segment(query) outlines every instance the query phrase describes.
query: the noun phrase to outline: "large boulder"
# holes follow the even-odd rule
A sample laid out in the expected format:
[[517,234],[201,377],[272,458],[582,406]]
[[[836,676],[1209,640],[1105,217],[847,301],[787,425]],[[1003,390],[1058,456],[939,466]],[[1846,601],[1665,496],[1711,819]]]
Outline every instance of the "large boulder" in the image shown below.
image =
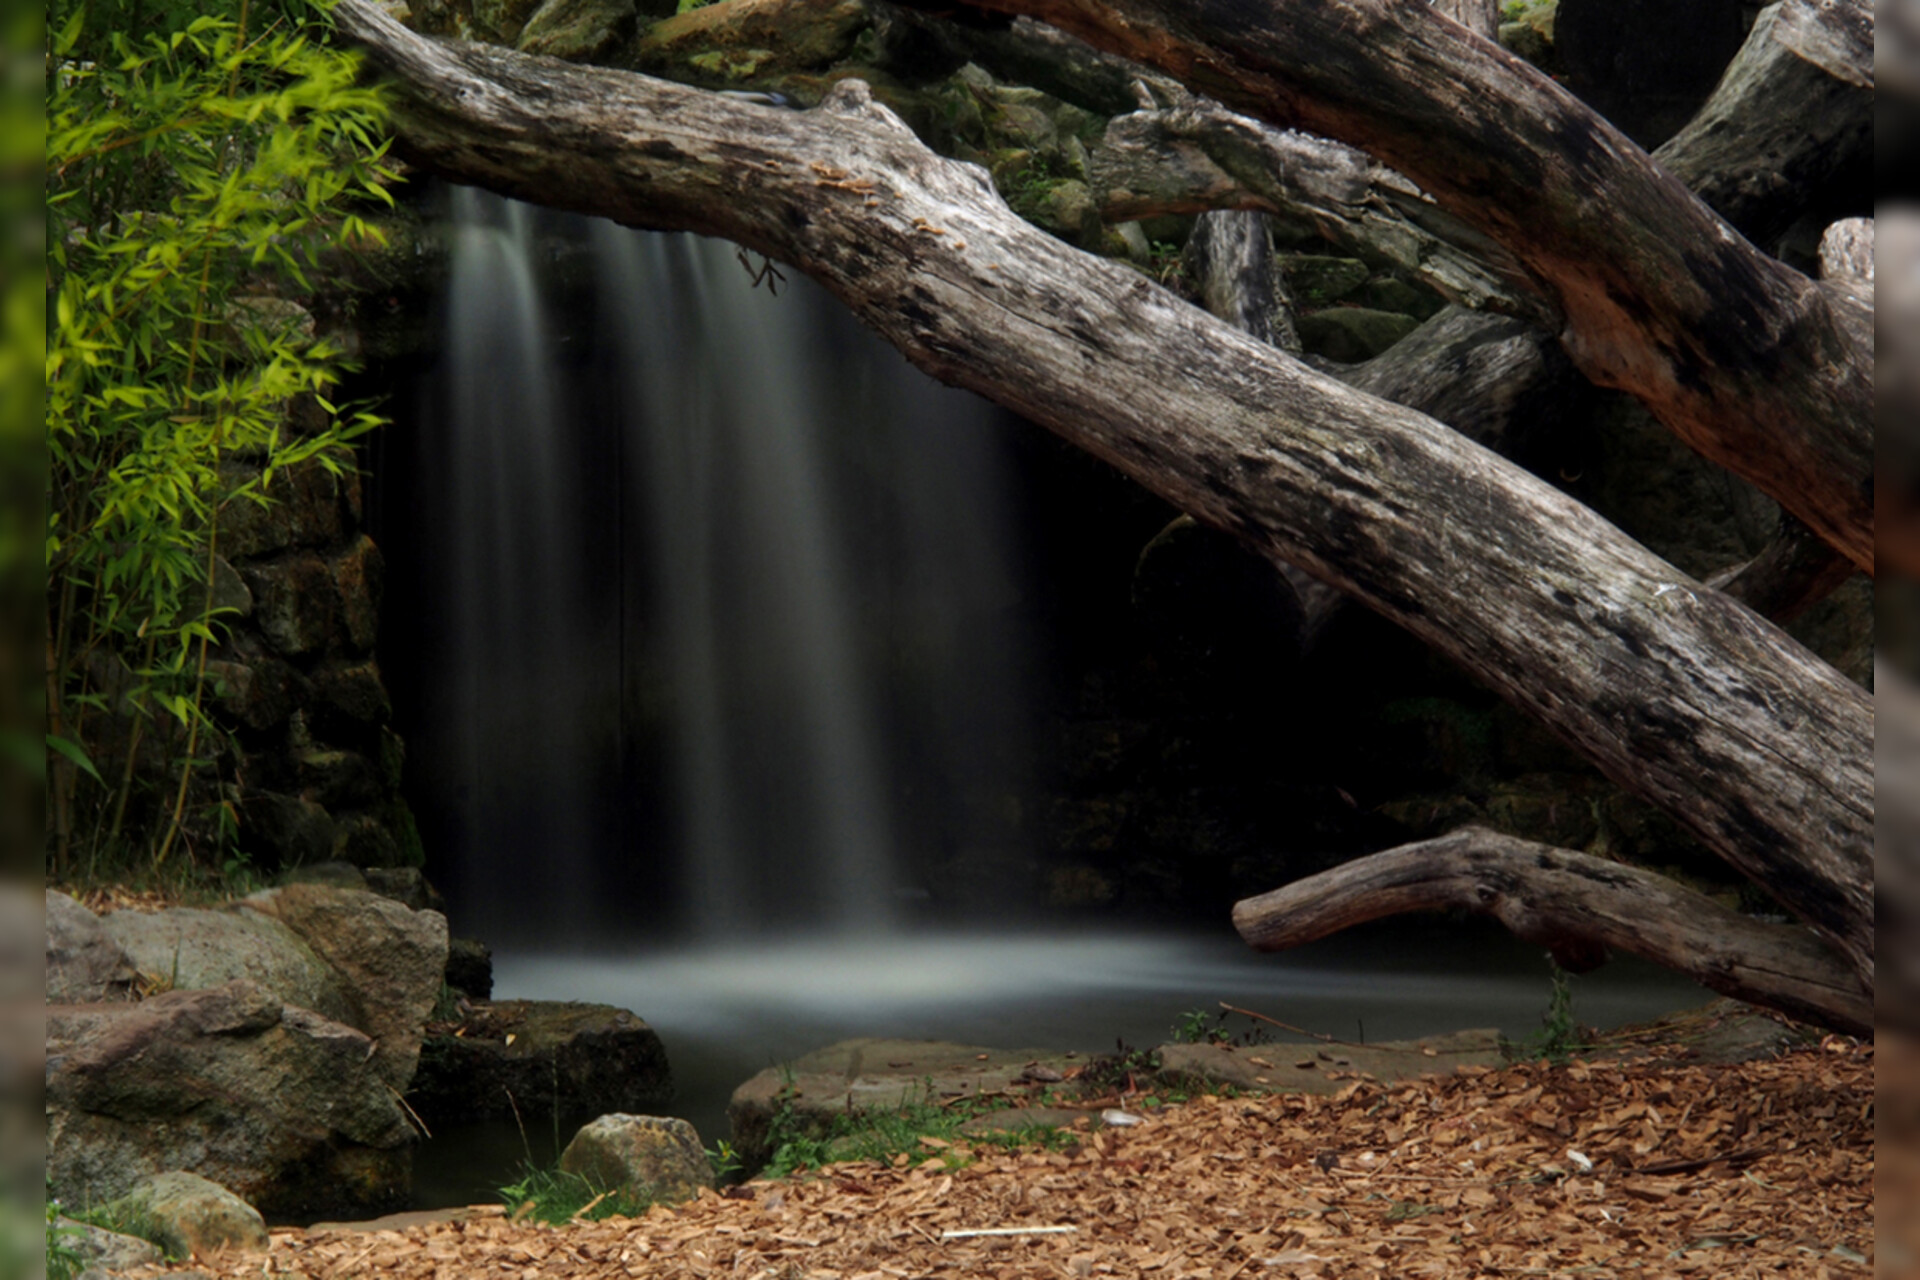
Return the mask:
[[135,966],[126,951],[109,934],[98,917],[67,894],[48,889],[45,893],[45,998],[48,1003],[74,1004],[131,999]]
[[178,908],[149,913],[118,911],[104,918],[104,930],[130,954],[136,967],[175,989],[205,989],[240,978],[256,982],[286,1002],[363,1031],[375,1041],[374,1067],[394,1089],[404,1091],[413,1076],[426,1021],[440,993],[447,957],[447,924],[439,912],[415,911],[372,892],[317,884],[295,884],[257,894],[221,910]]
[[602,1116],[582,1128],[561,1154],[559,1169],[581,1177],[602,1190],[625,1191],[636,1198],[654,1203],[676,1204],[696,1197],[701,1189],[714,1186],[714,1172],[695,1129],[684,1119],[638,1115],[616,1114]]
[[278,920],[258,912],[231,909],[171,908],[159,911],[115,910],[99,919],[104,935],[123,950],[151,987],[178,990],[202,990],[240,979],[256,982],[284,1002],[306,1008],[337,1021],[349,1021],[350,1003],[340,979],[298,935]]
[[379,1046],[374,1063],[394,1089],[404,1091],[414,1075],[427,1019],[439,997],[447,964],[448,932],[445,918],[438,912],[413,910],[379,894],[314,884],[295,884],[251,896],[239,905],[248,912],[273,918],[302,939],[339,980],[348,1006],[343,1021],[373,1037]]
[[68,1204],[96,1204],[126,1196],[147,1175],[187,1169],[219,1183],[272,1217],[336,1212],[363,1215],[402,1206],[409,1194],[413,1130],[373,1057],[374,1043],[358,1031],[285,1003],[257,982],[237,980],[208,990],[170,992],[136,1004],[47,1007],[45,1097],[47,1128],[46,1175],[52,1192]]
[[424,1043],[408,1102],[429,1125],[444,1121],[543,1116],[583,1117],[616,1112],[643,1113],[672,1099],[673,1085],[666,1055],[657,1033],[635,1014],[608,1005],[518,1000],[473,1003],[457,1033],[435,1034]]

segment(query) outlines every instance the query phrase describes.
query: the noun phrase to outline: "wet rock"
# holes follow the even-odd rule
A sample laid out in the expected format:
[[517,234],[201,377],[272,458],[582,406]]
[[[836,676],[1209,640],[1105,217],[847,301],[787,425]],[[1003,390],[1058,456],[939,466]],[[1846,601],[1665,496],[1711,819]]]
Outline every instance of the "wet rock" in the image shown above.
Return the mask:
[[286,873],[285,879],[288,884],[316,884],[335,888],[367,891],[370,887],[360,867],[344,861],[327,861],[293,868]]
[[384,557],[372,540],[363,535],[333,563],[333,573],[348,643],[356,652],[371,652],[377,641],[380,605],[384,583]]
[[374,1062],[368,1036],[281,1001],[257,983],[240,980],[202,991],[173,991],[130,1005],[48,1006],[46,1026],[47,1175],[53,1192],[68,1203],[97,1204],[124,1196],[146,1175],[187,1168],[222,1185],[268,1214],[291,1217],[327,1212],[369,1213],[399,1206],[407,1196],[413,1132]]
[[146,1214],[153,1225],[156,1242],[172,1257],[207,1257],[224,1250],[264,1251],[268,1246],[268,1234],[260,1212],[220,1184],[189,1172],[169,1171],[143,1178],[121,1202]]
[[670,1100],[674,1089],[665,1051],[656,1032],[633,1013],[606,1005],[518,1000],[475,1003],[457,1034],[437,1034],[426,1038],[408,1101],[430,1126],[443,1120],[505,1119],[518,1112],[523,1118],[621,1113],[641,1114]]
[[1296,323],[1303,348],[1309,353],[1342,363],[1357,363],[1381,354],[1418,327],[1419,322],[1410,316],[1360,307],[1339,306],[1301,316]]
[[524,52],[572,60],[591,60],[601,57],[633,36],[636,25],[636,12],[633,0],[546,0],[526,23],[518,38],[518,48]]
[[563,1152],[558,1163],[560,1170],[586,1178],[603,1190],[626,1190],[641,1200],[672,1205],[695,1198],[701,1189],[714,1186],[714,1173],[696,1130],[684,1119],[610,1113],[582,1127]]
[[1081,864],[1053,867],[1045,877],[1044,900],[1049,907],[1080,908],[1107,906],[1119,899],[1120,889],[1114,879],[1097,868]]
[[274,562],[249,565],[243,573],[255,598],[257,619],[261,632],[278,653],[297,658],[323,649],[334,636],[341,614],[341,598],[331,570],[317,554],[298,554]]
[[862,1038],[837,1043],[756,1075],[735,1089],[728,1108],[733,1146],[749,1171],[759,1168],[772,1154],[769,1141],[773,1117],[784,1109],[801,1132],[824,1137],[838,1116],[871,1112],[891,1112],[908,1105],[1005,1091],[1037,1066],[1065,1075],[1075,1064],[1072,1056],[1031,1050],[1001,1050],[947,1042]]
[[719,82],[775,73],[821,68],[846,56],[869,19],[860,0],[730,0],[670,16],[653,25],[635,44],[635,69],[673,79]]
[[56,1005],[131,1000],[136,966],[123,948],[110,936],[99,918],[70,896],[53,890],[45,890],[45,1001]]

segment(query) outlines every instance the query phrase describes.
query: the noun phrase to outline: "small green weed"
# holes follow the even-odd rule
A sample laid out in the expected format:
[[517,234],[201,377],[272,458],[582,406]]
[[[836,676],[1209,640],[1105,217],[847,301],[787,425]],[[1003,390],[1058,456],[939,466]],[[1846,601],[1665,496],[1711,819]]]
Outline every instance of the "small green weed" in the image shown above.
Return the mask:
[[1574,999],[1570,974],[1549,956],[1551,986],[1547,1010],[1542,1016],[1542,1029],[1519,1044],[1509,1046],[1509,1051],[1518,1057],[1543,1059],[1556,1065],[1563,1065],[1592,1044],[1592,1033],[1577,1022],[1573,1010]]
[[1003,1132],[962,1135],[961,1126],[979,1116],[1006,1109],[1005,1099],[956,1099],[946,1106],[932,1101],[932,1081],[925,1080],[921,1096],[890,1112],[867,1112],[836,1115],[823,1131],[807,1124],[795,1112],[789,1096],[784,1096],[769,1128],[770,1161],[758,1176],[780,1178],[841,1161],[895,1162],[904,1154],[913,1164],[937,1159],[953,1170],[970,1163],[963,1146],[1044,1146],[1055,1150],[1072,1142],[1072,1133],[1050,1126],[1023,1126]]
[[515,1220],[530,1219],[559,1226],[578,1218],[595,1221],[615,1216],[638,1216],[651,1207],[651,1199],[626,1189],[608,1191],[585,1177],[555,1168],[540,1168],[524,1164],[521,1179],[500,1189],[501,1196]]
[[75,1241],[82,1233],[79,1228],[61,1223],[62,1207],[58,1200],[49,1195],[46,1202],[45,1219],[45,1259],[47,1280],[73,1280],[84,1268],[88,1258],[75,1247]]

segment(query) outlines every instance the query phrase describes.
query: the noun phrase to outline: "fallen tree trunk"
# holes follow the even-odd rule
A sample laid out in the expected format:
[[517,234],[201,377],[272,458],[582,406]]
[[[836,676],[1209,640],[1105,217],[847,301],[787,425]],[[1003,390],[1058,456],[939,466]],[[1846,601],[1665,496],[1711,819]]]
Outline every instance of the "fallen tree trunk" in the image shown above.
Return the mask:
[[1603,963],[1608,949],[1629,952],[1689,976],[1714,991],[1851,1034],[1872,1035],[1874,1002],[1858,988],[1846,963],[1803,926],[1755,921],[1652,871],[1469,827],[1443,837],[1360,858],[1236,904],[1232,918],[1242,937],[1257,950],[1274,951],[1295,947],[1374,919],[1413,912],[1463,910],[1495,918],[1519,938],[1548,947],[1569,971],[1581,972]]
[[1558,313],[1537,291],[1537,283],[1500,247],[1433,204],[1414,184],[1352,147],[1295,131],[1278,129],[1190,94],[1174,107],[1119,116],[1110,121],[1101,144],[1090,156],[1088,183],[1108,221],[1226,209],[1263,211],[1316,232],[1354,257],[1404,270],[1458,305],[1521,316],[1542,327],[1558,329]]
[[1870,0],[1783,0],[1764,9],[1707,103],[1681,131],[1657,148],[1652,157],[1752,240],[1768,245],[1836,180],[1871,163],[1874,125],[1874,15]]
[[1691,447],[1767,492],[1862,569],[1873,571],[1873,334],[1870,314],[1755,249],[1621,133],[1537,70],[1454,23],[1435,20],[1424,0],[1279,0],[1268,6],[1200,5],[1187,0],[991,0],[987,7],[1039,17],[1102,49],[1154,66],[1233,110],[1357,146],[1406,175],[1442,207],[1507,249],[1565,315],[1563,345],[1592,382],[1632,393]]
[[1028,225],[1004,206],[983,169],[938,158],[857,82],[843,82],[812,112],[775,110],[627,73],[584,68],[480,46],[438,45],[407,32],[364,0],[340,0],[335,18],[404,89],[399,122],[409,155],[447,177],[636,226],[720,234],[808,272],[926,372],[999,401],[1112,463],[1179,507],[1283,562],[1294,563],[1399,622],[1557,731],[1624,786],[1656,803],[1837,943],[1871,990],[1873,953],[1871,707],[1861,689],[1754,615],[1683,576],[1581,505],[1428,418],[1353,391],[1189,306],[1127,267],[1081,254]]

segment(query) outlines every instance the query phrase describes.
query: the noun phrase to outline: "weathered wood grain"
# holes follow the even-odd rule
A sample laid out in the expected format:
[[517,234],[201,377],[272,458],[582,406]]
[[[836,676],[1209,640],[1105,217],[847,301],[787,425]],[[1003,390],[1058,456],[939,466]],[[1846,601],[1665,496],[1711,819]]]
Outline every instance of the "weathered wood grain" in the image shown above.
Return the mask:
[[844,82],[814,111],[779,111],[635,75],[415,37],[364,0],[341,0],[335,18],[402,87],[398,123],[410,157],[439,173],[518,197],[647,227],[719,234],[804,269],[929,374],[995,399],[1107,460],[1189,513],[1331,583],[1419,635],[1556,730],[1621,784],[1661,806],[1838,945],[1870,989],[1873,955],[1871,705],[1862,690],[1757,616],[1684,576],[1576,502],[1425,416],[1359,393],[1236,331],[1122,265],[1084,255],[1030,226],[1004,206],[984,169],[935,156],[858,82]]
[[1494,918],[1518,937],[1548,947],[1573,972],[1597,966],[1610,948],[1634,954],[1691,977],[1714,991],[1850,1034],[1872,1034],[1874,1006],[1843,961],[1802,925],[1768,923],[1743,916],[1655,872],[1470,826],[1444,836],[1361,858],[1235,904],[1234,926],[1254,948],[1273,952],[1301,945],[1365,922],[1411,912],[1464,910]]
[[1863,570],[1873,570],[1873,351],[1871,328],[1842,313],[1827,290],[1754,248],[1631,141],[1531,65],[1451,22],[1436,21],[1425,0],[986,0],[985,7],[1041,18],[1101,48],[1155,67],[1235,111],[1356,146],[1403,174],[1447,211],[1507,249],[1565,315],[1564,346],[1591,381],[1633,394],[1692,448],[1766,491]]
[[1680,132],[1657,148],[1653,158],[1752,240],[1768,245],[1837,178],[1870,165],[1874,130],[1874,12],[1871,0],[1781,0],[1762,11],[1749,36],[1706,104]]

